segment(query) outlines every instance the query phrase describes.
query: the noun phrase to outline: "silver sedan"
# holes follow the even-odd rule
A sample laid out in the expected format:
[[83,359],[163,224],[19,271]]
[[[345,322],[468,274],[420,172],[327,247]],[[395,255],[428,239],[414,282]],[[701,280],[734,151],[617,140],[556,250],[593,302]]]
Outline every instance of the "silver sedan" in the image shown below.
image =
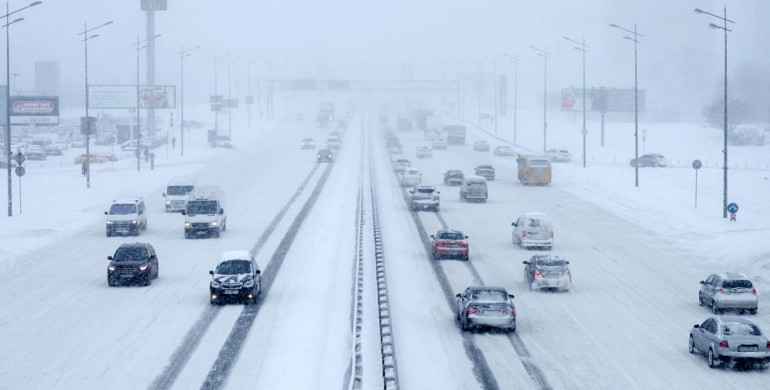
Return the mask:
[[699,293],[699,304],[702,306],[709,306],[714,314],[719,314],[725,310],[749,311],[752,314],[756,314],[758,307],[758,299],[756,290],[753,284],[745,274],[729,272],[710,275],[705,281],[700,281],[701,287]]
[[701,324],[695,324],[690,332],[689,341],[689,352],[693,354],[706,354],[709,367],[714,368],[718,367],[723,363],[735,362],[756,363],[763,365],[770,363],[770,342],[755,323],[748,318],[736,316],[715,316],[709,318]]
[[468,288],[462,293],[457,294],[456,316],[463,330],[469,330],[475,327],[480,327],[484,326],[500,328],[515,332],[516,326],[516,313],[515,306],[512,300],[514,296],[508,293],[504,288],[499,287],[473,286]]

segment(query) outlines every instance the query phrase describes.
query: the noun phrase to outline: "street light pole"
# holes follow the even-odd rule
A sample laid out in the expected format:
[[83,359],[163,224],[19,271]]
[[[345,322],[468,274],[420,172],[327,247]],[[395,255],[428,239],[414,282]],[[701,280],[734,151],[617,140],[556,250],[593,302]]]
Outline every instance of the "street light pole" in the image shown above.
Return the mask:
[[229,60],[227,64],[228,66],[228,105],[227,103],[228,111],[228,137],[231,138],[232,136],[232,113],[231,115],[232,110],[231,87],[231,65],[237,62],[240,56]]
[[495,132],[495,136],[497,136],[498,130],[498,114],[499,110],[498,103],[498,83],[497,62],[497,58],[493,58],[494,70],[494,95],[495,93],[494,100],[494,113],[493,115],[495,127],[494,128]]
[[727,71],[728,73],[727,62],[727,33],[731,31],[727,27],[727,23],[735,23],[734,21],[727,19],[726,6],[724,6],[724,16],[719,16],[696,8],[694,11],[697,13],[706,14],[721,20],[723,21],[724,25],[720,26],[710,22],[710,27],[716,29],[720,29],[724,31],[724,101],[723,146],[723,155],[724,159],[723,166],[723,206],[722,208],[723,218],[727,218],[728,186],[728,102],[727,98],[728,86]]
[[582,103],[583,125],[582,129],[583,153],[583,167],[586,168],[586,137],[587,133],[586,120],[586,90],[585,75],[586,71],[585,60],[587,49],[590,46],[586,46],[584,36],[580,42],[569,38],[564,36],[564,39],[582,46],[578,47],[573,48],[582,52],[582,97],[583,105]]
[[77,35],[83,35],[84,49],[84,59],[85,81],[85,119],[86,151],[86,158],[84,163],[87,167],[86,172],[87,188],[90,188],[90,179],[91,175],[90,166],[90,144],[91,122],[89,114],[89,102],[88,79],[88,57],[87,44],[88,40],[98,37],[100,34],[94,34],[90,36],[88,34],[93,31],[113,23],[113,21],[109,21],[91,29],[86,28],[88,23],[84,22],[84,31]]
[[184,58],[192,55],[188,52],[197,49],[200,47],[199,45],[192,48],[185,50],[183,46],[179,54],[180,58],[181,68],[181,79],[180,83],[181,95],[181,102],[180,107],[181,111],[180,120],[180,144],[181,156],[184,156],[184,91]]
[[517,134],[517,91],[518,67],[519,65],[518,56],[511,56],[510,54],[504,53],[505,56],[509,58],[510,62],[515,64],[514,89],[514,126],[513,141],[514,145],[516,144]]
[[644,35],[637,33],[636,24],[635,22],[633,31],[610,23],[610,27],[614,27],[629,33],[632,34],[633,38],[629,36],[623,36],[623,38],[634,42],[634,80],[635,124],[635,129],[634,133],[635,141],[635,186],[638,187],[639,185],[638,143],[639,145],[638,138],[638,70],[637,49],[639,41],[638,39]]
[[547,147],[547,122],[546,118],[547,100],[547,60],[548,56],[547,47],[546,45],[542,50],[536,47],[530,45],[529,47],[537,52],[539,56],[543,57],[544,61],[544,86],[543,109],[543,152],[545,152]]
[[23,18],[19,18],[9,22],[9,16],[30,7],[38,5],[42,3],[41,1],[36,1],[27,6],[9,13],[9,5],[6,1],[6,15],[2,16],[6,19],[5,29],[6,27],[6,80],[7,84],[6,91],[6,106],[5,141],[7,164],[7,176],[8,198],[8,217],[12,216],[13,212],[12,203],[12,174],[11,125],[10,116],[11,112],[10,93],[10,56],[9,33],[10,25],[23,20]]
[[148,43],[149,41],[162,35],[158,34],[141,41],[137,35],[136,50],[137,55],[136,60],[136,116],[137,123],[136,127],[137,131],[136,137],[137,147],[136,151],[137,165],[137,171],[140,171],[141,150],[141,132],[140,111],[141,107],[140,100],[140,50],[149,47],[149,44],[139,46],[143,43]]
[[482,75],[481,73],[482,63],[480,59],[478,61],[478,120],[477,118],[478,127],[481,128],[482,103],[482,90],[481,92]]

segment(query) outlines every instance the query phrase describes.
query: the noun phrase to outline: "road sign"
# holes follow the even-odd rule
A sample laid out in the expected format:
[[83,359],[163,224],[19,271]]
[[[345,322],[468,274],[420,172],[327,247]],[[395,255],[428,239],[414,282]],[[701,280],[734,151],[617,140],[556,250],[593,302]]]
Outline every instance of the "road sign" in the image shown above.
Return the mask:
[[582,135],[587,135],[588,131],[586,128],[583,128],[582,131]]
[[700,169],[702,167],[702,163],[701,160],[696,159],[692,161],[692,167],[696,170]]
[[734,214],[738,212],[739,208],[737,204],[735,203],[729,203],[727,206],[727,211],[732,214]]
[[25,172],[25,168],[23,166],[19,166],[15,168],[15,172],[17,176],[22,177],[20,176],[24,176]]
[[19,152],[13,155],[14,160],[18,163],[16,164],[20,165],[23,164],[26,160],[26,156],[23,155],[23,153]]
[[109,140],[110,143],[113,144],[117,142],[117,138],[115,136],[111,136]]

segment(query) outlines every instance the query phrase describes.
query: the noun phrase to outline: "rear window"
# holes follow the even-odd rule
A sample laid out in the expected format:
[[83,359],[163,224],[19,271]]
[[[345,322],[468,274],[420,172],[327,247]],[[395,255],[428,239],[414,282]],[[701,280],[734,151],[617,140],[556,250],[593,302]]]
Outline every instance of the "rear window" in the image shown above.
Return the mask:
[[490,302],[507,302],[508,298],[506,294],[502,291],[496,290],[481,290],[477,291],[473,291],[471,298],[473,301]]
[[739,279],[737,280],[727,280],[723,281],[722,286],[722,287],[727,289],[740,288],[753,288],[752,283],[748,280],[743,279]]
[[529,166],[532,167],[547,167],[549,163],[548,160],[540,159],[532,159],[534,160],[529,160]]
[[421,193],[433,193],[434,191],[434,189],[430,188],[418,188],[418,192]]
[[723,335],[728,336],[759,336],[762,334],[758,327],[752,324],[738,323],[727,323],[722,326],[722,331]]
[[463,240],[465,236],[461,233],[457,232],[444,232],[446,233],[441,233],[439,238],[441,239],[452,240]]
[[566,267],[566,262],[563,260],[558,260],[552,259],[550,260],[538,260],[537,259],[536,264],[541,267],[562,267],[562,268]]

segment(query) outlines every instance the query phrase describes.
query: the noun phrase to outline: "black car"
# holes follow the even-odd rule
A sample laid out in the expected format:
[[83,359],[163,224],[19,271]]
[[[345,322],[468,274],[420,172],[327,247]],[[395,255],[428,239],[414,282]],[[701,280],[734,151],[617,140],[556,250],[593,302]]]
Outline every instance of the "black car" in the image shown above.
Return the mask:
[[444,173],[444,184],[449,185],[462,185],[464,178],[464,173],[460,170],[449,170]]
[[327,149],[319,149],[317,153],[317,161],[320,162],[332,162],[333,160],[333,154],[331,150]]
[[228,251],[224,253],[221,260],[215,270],[209,271],[212,276],[210,284],[210,302],[212,305],[231,301],[235,301],[249,303],[253,303],[261,290],[261,272],[253,255],[249,250],[240,250],[238,251]]
[[123,244],[118,248],[113,256],[106,257],[110,262],[108,269],[108,285],[112,286],[138,283],[142,285],[147,286],[151,284],[151,280],[157,278],[159,273],[158,260],[156,252],[150,243],[127,243]]

